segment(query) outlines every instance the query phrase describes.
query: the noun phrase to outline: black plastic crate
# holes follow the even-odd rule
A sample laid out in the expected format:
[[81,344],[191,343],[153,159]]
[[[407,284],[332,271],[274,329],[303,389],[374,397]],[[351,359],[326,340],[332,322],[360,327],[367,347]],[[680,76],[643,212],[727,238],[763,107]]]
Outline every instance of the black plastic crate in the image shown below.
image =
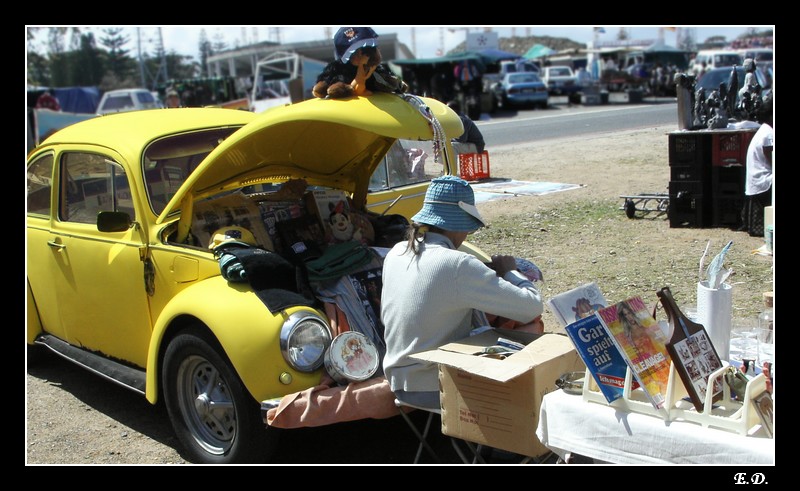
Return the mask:
[[711,191],[715,194],[744,194],[746,171],[745,167],[738,166],[724,167],[720,167],[714,166],[711,171]]
[[745,199],[744,195],[738,196],[722,196],[718,195],[714,197],[712,205],[712,225],[715,227],[721,227],[738,228],[742,223],[742,211],[745,203]]
[[670,166],[694,166],[700,169],[704,167],[710,167],[711,157],[711,134],[697,131],[685,131],[687,132],[670,133],[668,136],[669,146],[668,144],[669,160]]
[[710,165],[670,165],[670,181],[694,181],[703,182],[709,192],[710,190],[711,179],[710,174]]
[[708,194],[703,193],[704,183],[699,181],[670,181],[669,188],[669,195],[670,199],[668,212],[668,216],[670,223],[670,227],[676,228],[681,227],[693,227],[700,228],[709,226],[711,222],[711,209],[708,202]]

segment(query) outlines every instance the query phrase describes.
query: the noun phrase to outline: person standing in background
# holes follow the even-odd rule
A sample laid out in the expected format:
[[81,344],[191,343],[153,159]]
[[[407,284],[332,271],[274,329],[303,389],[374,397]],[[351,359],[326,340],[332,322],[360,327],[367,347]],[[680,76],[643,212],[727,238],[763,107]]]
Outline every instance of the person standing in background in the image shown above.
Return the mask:
[[746,230],[752,236],[764,236],[764,208],[772,204],[774,128],[773,115],[773,92],[771,91],[765,96],[757,117],[761,125],[753,137],[749,145],[746,159],[745,202],[742,214],[742,230]]
[[165,106],[168,108],[175,108],[181,106],[181,102],[179,93],[175,89],[171,89],[167,91],[165,99]]
[[57,98],[53,96],[49,90],[41,94],[37,99],[35,107],[37,109],[47,109],[55,111],[61,111],[61,107],[59,102]]

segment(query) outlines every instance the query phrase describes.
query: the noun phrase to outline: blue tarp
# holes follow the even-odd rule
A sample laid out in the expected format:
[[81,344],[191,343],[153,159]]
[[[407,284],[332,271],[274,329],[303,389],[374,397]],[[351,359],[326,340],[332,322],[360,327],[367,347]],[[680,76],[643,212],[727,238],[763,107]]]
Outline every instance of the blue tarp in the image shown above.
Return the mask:
[[55,88],[51,89],[52,94],[58,99],[62,111],[72,113],[95,113],[101,96],[99,89],[96,87],[70,87],[68,88]]

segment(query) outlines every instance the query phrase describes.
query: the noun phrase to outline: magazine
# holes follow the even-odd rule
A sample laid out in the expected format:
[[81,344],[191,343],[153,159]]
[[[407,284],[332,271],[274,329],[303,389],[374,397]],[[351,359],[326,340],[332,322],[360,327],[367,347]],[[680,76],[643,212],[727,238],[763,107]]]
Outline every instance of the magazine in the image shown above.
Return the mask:
[[548,307],[560,323],[564,327],[578,320],[589,316],[601,308],[607,306],[607,302],[601,291],[596,283],[592,282],[554,296],[546,302]]
[[659,324],[653,317],[640,296],[635,296],[601,309],[596,314],[600,319],[617,346],[620,353],[625,359],[639,385],[655,408],[660,410],[666,401],[667,389],[671,366],[671,359],[666,347],[667,339]]
[[[622,397],[628,365],[604,327],[599,317],[595,315],[591,315],[566,326],[565,331],[572,341],[589,371],[593,376],[600,390],[606,399],[610,403]],[[634,380],[632,384],[632,389],[637,389],[638,383]]]

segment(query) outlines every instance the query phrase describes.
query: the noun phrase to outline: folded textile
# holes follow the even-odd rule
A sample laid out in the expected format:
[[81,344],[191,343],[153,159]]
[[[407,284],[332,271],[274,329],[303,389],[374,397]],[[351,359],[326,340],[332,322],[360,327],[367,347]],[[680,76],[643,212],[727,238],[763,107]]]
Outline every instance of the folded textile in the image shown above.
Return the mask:
[[336,423],[368,419],[384,419],[398,415],[398,410],[394,402],[396,398],[385,377],[374,377],[363,382],[351,383],[346,386],[332,386],[321,384],[303,391],[284,396],[277,407],[267,410],[267,424],[274,427],[285,428],[317,427]]
[[225,250],[225,254],[235,256],[241,265],[247,280],[260,300],[265,304],[271,313],[276,313],[286,308],[294,306],[315,306],[317,301],[310,289],[304,282],[300,271],[286,259],[275,253],[258,248],[231,248]]
[[356,241],[350,241],[328,246],[320,258],[305,262],[310,282],[318,282],[338,278],[346,275],[358,269],[372,260],[374,256],[370,248]]

